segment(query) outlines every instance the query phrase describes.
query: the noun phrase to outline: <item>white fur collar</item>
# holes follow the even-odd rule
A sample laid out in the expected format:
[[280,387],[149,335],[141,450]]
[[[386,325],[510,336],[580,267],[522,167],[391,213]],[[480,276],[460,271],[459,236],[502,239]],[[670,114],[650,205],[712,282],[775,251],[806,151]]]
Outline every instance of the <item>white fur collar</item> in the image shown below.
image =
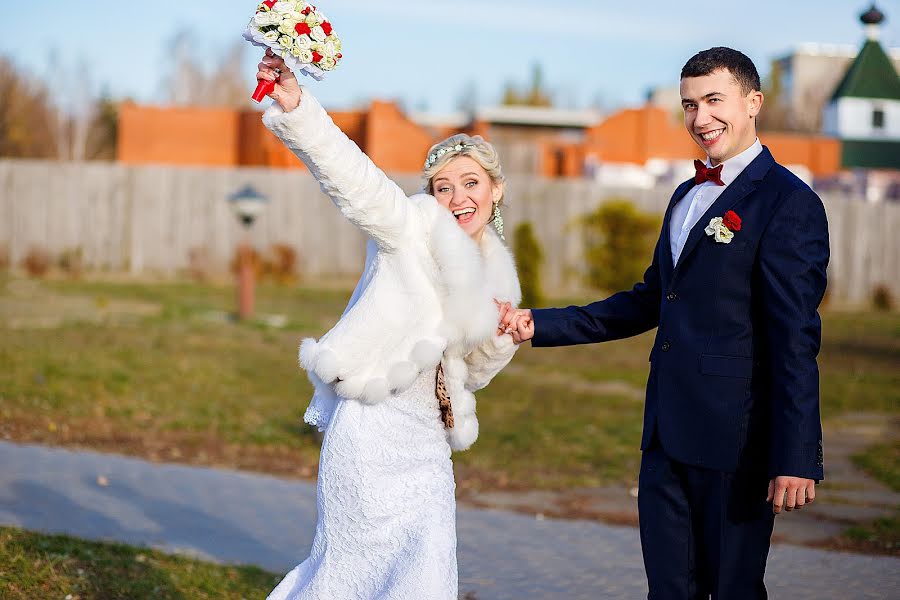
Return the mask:
[[448,341],[448,347],[465,354],[493,333],[498,324],[498,311],[493,299],[518,304],[521,298],[513,257],[494,229],[489,224],[478,244],[459,227],[451,213],[437,203],[433,196],[424,194],[413,197],[430,216],[433,224],[428,246],[438,266],[444,286],[443,295],[444,320],[441,333]]

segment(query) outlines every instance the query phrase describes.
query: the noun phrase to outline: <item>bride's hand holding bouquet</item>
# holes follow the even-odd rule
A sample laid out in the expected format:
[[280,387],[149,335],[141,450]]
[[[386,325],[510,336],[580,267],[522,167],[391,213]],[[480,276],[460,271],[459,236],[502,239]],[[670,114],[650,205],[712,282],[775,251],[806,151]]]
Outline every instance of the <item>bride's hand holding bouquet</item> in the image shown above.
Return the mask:
[[266,55],[258,65],[258,72],[256,77],[259,82],[270,82],[274,85],[267,95],[276,101],[286,113],[296,109],[300,102],[301,90],[297,78],[281,57],[275,55],[271,49],[266,49]]
[[[279,98],[290,100],[285,94],[296,88],[299,103],[299,86],[294,75],[299,72],[319,80],[323,79],[325,72],[333,70],[341,59],[342,42],[325,16],[305,0],[262,0],[244,32],[244,38],[257,46],[266,48],[266,57],[260,65],[257,88],[251,98],[258,103],[267,95],[277,100],[288,110]],[[290,74],[291,82],[280,87],[282,74]]]

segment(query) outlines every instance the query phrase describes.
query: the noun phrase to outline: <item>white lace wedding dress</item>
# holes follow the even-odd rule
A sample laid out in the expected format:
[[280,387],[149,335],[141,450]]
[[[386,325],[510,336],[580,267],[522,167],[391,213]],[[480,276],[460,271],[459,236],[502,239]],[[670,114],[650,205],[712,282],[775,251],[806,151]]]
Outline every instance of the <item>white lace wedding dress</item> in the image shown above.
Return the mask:
[[458,595],[455,513],[455,484],[448,445],[435,394],[435,371],[426,369],[408,389],[380,403],[368,405],[354,400],[339,400],[327,426],[321,452],[317,493],[318,520],[310,557],[290,572],[270,595],[269,600],[327,599],[332,600],[380,599],[399,600],[456,600]]

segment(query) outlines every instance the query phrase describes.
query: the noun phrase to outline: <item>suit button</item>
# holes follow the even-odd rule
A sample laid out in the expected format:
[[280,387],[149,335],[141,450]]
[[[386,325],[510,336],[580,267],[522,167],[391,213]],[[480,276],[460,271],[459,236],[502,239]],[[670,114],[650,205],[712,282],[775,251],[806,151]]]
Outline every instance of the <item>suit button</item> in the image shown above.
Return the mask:
[[666,297],[668,301],[672,301],[676,300],[678,296],[673,292],[669,292]]
[[661,346],[661,350],[665,352],[669,351],[671,347],[671,343],[669,341],[665,341]]

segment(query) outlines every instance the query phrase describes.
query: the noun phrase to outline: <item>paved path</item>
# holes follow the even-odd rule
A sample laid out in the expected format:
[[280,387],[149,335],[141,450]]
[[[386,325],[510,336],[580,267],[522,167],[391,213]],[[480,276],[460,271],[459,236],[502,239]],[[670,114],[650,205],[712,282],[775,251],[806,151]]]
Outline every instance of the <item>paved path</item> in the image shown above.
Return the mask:
[[[0,524],[96,539],[109,539],[182,552],[210,560],[256,564],[275,572],[286,572],[309,551],[315,523],[315,487],[311,483],[230,471],[153,463],[117,456],[0,442]],[[534,599],[635,599],[647,597],[637,530],[581,521],[540,520],[517,514],[461,507],[458,514],[460,593],[473,592],[477,600]],[[812,600],[852,600],[900,598],[900,559],[837,553],[776,544],[770,557],[768,581],[771,599]]]

